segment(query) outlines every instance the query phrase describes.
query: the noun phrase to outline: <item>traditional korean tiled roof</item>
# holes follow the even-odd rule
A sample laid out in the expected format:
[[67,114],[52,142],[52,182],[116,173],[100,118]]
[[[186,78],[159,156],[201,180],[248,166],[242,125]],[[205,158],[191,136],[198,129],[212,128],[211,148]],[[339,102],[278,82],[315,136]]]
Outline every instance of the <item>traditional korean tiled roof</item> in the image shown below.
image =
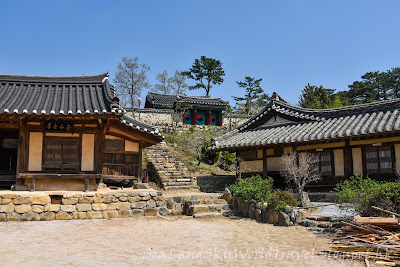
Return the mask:
[[[271,102],[258,114],[236,129],[226,134],[215,139],[212,148],[220,150],[252,146],[265,146],[277,144],[283,144],[303,142],[328,140],[347,137],[396,131],[400,130],[400,99],[391,100],[324,110],[302,108],[291,105],[274,93]],[[267,123],[275,116],[282,118],[279,123]]]
[[33,116],[38,115],[56,115],[60,116],[94,114],[98,115],[107,114],[116,114],[119,122],[138,130],[155,136],[162,139],[163,137],[156,129],[150,126],[123,115],[124,110],[120,108],[118,99],[115,95],[115,90],[114,86],[110,85],[108,79],[108,73],[86,76],[36,76],[14,75],[0,75],[0,114],[25,114]]
[[212,98],[208,96],[195,96],[173,95],[168,95],[160,94],[149,92],[146,98],[145,108],[159,107],[170,108],[174,107],[177,103],[194,105],[203,106],[212,106],[225,107],[227,104],[227,102],[223,101],[222,98]]
[[113,89],[109,85],[107,72],[105,74],[86,76],[60,76],[58,77],[50,76],[0,75],[0,113],[33,114],[75,115],[80,114],[100,114],[123,113],[118,105],[112,106],[113,98],[115,97]]

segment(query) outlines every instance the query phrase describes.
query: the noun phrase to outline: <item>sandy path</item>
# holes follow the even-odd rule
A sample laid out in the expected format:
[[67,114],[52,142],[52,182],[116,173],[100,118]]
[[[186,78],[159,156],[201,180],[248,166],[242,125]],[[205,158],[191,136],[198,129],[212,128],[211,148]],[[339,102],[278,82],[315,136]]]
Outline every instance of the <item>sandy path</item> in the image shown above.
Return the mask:
[[159,218],[138,218],[103,220],[68,221],[32,222],[0,222],[0,266],[52,266],[56,265],[71,266],[298,266],[352,266],[350,261],[343,262],[316,255],[318,249],[328,245],[329,240],[317,237],[302,227],[293,227],[287,228],[257,223],[248,219],[234,220],[225,218],[207,219],[194,219],[190,218],[166,220]]

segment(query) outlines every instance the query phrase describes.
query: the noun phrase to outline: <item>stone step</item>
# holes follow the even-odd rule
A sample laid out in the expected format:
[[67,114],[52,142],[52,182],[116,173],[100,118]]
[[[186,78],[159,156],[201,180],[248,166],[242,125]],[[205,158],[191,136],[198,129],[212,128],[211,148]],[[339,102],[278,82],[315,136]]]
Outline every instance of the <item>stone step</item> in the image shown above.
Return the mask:
[[196,191],[200,189],[200,188],[201,187],[192,185],[189,185],[185,186],[164,186],[163,189],[166,190],[196,190]]
[[204,218],[211,218],[218,217],[222,216],[222,213],[216,212],[212,212],[206,213],[207,212],[203,213],[198,213],[193,215],[194,218],[199,218],[197,219]]
[[177,182],[169,180],[168,182],[164,182],[163,185],[168,186],[182,186],[191,185],[196,186],[198,185],[194,182]]
[[229,205],[227,204],[199,204],[195,205],[192,205],[187,208],[185,212],[186,212],[186,215],[193,215],[198,213],[209,212],[222,212],[226,210],[230,210]]

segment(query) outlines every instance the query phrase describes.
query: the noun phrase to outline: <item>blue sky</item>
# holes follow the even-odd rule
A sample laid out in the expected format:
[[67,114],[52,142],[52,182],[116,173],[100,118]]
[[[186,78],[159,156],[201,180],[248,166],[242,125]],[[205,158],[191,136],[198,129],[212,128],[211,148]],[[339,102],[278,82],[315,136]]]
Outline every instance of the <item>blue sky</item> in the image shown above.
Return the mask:
[[[157,73],[166,70],[171,74],[176,70],[187,70],[195,59],[203,55],[221,60],[226,74],[224,83],[210,90],[213,97],[222,97],[233,104],[231,96],[243,95],[244,91],[237,87],[236,82],[250,76],[263,79],[261,85],[269,95],[274,91],[293,104],[297,103],[301,91],[307,83],[342,90],[366,72],[378,70],[383,71],[400,65],[400,21],[399,17],[400,1],[215,1],[172,1],[1,1],[0,73],[34,75],[79,75],[109,72],[111,80],[122,57],[139,57],[140,61],[150,66],[149,81],[154,84]],[[189,95],[203,95],[204,91],[190,91]]]

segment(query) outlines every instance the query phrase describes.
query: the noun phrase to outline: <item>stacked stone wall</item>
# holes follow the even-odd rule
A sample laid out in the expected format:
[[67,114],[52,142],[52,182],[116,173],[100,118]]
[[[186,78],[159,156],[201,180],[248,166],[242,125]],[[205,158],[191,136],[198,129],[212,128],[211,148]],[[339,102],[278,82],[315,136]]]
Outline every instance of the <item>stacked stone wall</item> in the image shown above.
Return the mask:
[[[164,198],[162,192],[153,190],[136,190],[127,192],[126,191],[97,193],[71,193],[63,194],[31,193],[0,193],[0,221],[39,221],[83,219],[98,219],[121,218],[141,216],[155,216],[166,211]],[[56,202],[60,204],[53,204]]]
[[222,192],[224,191],[226,187],[228,187],[236,181],[236,176],[234,175],[216,175],[214,176],[203,176],[197,177],[197,184],[200,188],[200,191],[210,193],[218,192]]

